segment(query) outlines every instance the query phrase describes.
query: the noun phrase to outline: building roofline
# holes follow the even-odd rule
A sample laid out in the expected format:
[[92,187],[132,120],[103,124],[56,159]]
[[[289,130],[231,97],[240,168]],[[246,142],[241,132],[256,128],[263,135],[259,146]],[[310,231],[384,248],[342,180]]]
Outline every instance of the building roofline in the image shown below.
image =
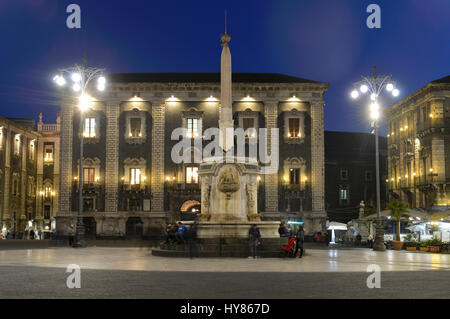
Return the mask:
[[[220,72],[190,73],[185,73],[167,72],[165,73],[113,73],[108,76],[110,82],[113,83],[220,83]],[[232,72],[232,83],[268,83],[272,84],[276,83],[305,84],[330,84],[327,82],[321,82],[303,78],[277,73],[246,73]]]
[[448,87],[450,90],[450,74],[449,76],[443,77],[430,82],[426,84],[425,85],[406,97],[392,105],[388,108],[385,111],[387,115],[393,113],[397,109],[402,106],[409,103],[412,100],[416,99],[421,95],[425,93],[433,88],[444,87]]

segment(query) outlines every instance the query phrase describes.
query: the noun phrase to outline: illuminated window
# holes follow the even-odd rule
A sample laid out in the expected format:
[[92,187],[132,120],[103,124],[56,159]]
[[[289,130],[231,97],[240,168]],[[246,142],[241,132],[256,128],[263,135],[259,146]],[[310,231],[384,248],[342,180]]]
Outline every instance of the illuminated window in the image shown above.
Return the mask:
[[195,118],[187,118],[187,137],[192,138],[198,137],[198,125],[199,119]]
[[288,135],[289,138],[296,138],[301,137],[300,128],[300,119],[298,118],[289,118],[289,122]]
[[130,118],[130,137],[142,137],[142,133],[141,130],[142,129],[141,120],[143,119],[139,118]]
[[49,200],[51,198],[52,192],[52,186],[50,185],[46,185],[44,189],[44,195],[46,200]]
[[339,190],[339,201],[340,205],[347,205],[349,202],[349,191],[347,187],[341,187]]
[[96,136],[95,129],[96,124],[95,122],[95,118],[86,118],[85,121],[83,136],[85,137],[89,137],[91,138]]
[[299,185],[300,183],[300,168],[291,168],[289,171],[289,181],[291,185]]
[[186,167],[186,183],[189,184],[194,184],[198,183],[198,167]]
[[85,185],[96,182],[95,181],[95,168],[83,168],[83,184]]
[[44,160],[46,162],[52,162],[53,160],[53,150],[52,146],[49,145],[45,147]]
[[0,150],[3,149],[3,134],[4,136],[3,132],[3,128],[4,127],[0,126]]
[[34,161],[35,157],[35,143],[33,139],[32,141],[30,141],[29,157],[31,161]]
[[139,168],[130,168],[130,184],[133,186],[139,186],[141,181],[141,169]]
[[16,155],[20,155],[20,134],[16,134],[14,140],[14,154]]
[[29,177],[28,180],[28,195],[29,197],[33,197],[35,196],[34,192],[35,190],[34,181],[32,177]]

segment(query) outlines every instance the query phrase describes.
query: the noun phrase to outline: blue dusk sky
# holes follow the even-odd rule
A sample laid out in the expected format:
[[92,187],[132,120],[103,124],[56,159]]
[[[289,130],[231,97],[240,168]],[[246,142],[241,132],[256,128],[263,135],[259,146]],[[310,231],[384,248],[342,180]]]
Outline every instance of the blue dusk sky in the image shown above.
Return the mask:
[[[281,73],[331,83],[325,98],[325,130],[370,132],[366,100],[353,101],[349,97],[353,82],[358,81],[362,74],[371,74],[374,62],[378,67],[378,72],[392,74],[401,93],[398,98],[386,97],[382,101],[385,108],[431,81],[450,74],[450,1],[444,0],[260,0],[219,1],[211,0],[156,1],[144,0],[0,0],[0,24],[1,40],[0,115],[6,117],[24,117],[37,119],[39,112],[44,112],[44,122],[54,122],[58,106],[58,92],[51,80],[58,69],[80,63],[85,53],[89,65],[107,68],[107,73],[160,72],[220,72],[220,34],[224,29],[224,9],[228,10],[228,32],[233,36],[230,44],[234,72]],[[67,29],[66,24],[66,8],[72,2],[81,6],[81,29]],[[368,29],[366,8],[371,2],[381,6],[381,29]]]

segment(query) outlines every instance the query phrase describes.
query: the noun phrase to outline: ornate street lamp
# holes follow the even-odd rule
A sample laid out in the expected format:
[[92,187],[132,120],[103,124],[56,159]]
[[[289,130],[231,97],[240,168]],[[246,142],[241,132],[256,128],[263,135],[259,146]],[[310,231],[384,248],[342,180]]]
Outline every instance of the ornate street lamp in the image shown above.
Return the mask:
[[375,242],[373,249],[377,251],[384,251],[386,248],[384,244],[384,232],[380,212],[381,205],[380,200],[380,183],[379,160],[379,145],[378,141],[379,119],[381,115],[381,110],[378,102],[378,98],[385,90],[390,93],[396,98],[399,94],[399,90],[396,88],[391,80],[392,75],[377,75],[377,70],[375,65],[373,68],[373,74],[369,76],[363,76],[361,81],[354,83],[355,88],[350,94],[353,99],[357,99],[361,93],[370,95],[371,102],[369,106],[370,116],[374,128],[376,155],[376,198],[377,222]]
[[66,75],[71,80],[72,84],[71,88],[78,96],[79,101],[78,106],[80,110],[80,146],[79,169],[79,177],[78,179],[79,185],[78,189],[79,193],[79,208],[77,218],[76,232],[75,239],[73,243],[73,248],[81,247],[85,247],[85,242],[84,238],[85,232],[83,221],[83,151],[83,134],[84,112],[90,108],[91,97],[87,93],[87,89],[90,82],[96,79],[97,81],[97,89],[104,92],[106,84],[106,80],[104,76],[104,69],[95,68],[86,66],[86,61],[84,61],[83,65],[76,65],[72,67],[60,70],[58,75],[56,75],[53,79],[56,84],[61,87],[67,84],[66,78],[63,76]]

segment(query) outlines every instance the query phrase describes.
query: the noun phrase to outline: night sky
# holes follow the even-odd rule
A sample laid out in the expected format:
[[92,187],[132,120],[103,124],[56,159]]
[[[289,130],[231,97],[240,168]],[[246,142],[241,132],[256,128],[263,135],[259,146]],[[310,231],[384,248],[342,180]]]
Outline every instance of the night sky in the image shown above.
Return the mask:
[[[37,119],[39,111],[44,112],[44,122],[55,122],[58,92],[51,79],[58,69],[80,63],[85,52],[89,65],[106,68],[109,73],[128,72],[220,72],[220,35],[224,28],[224,9],[228,9],[229,19],[228,32],[233,36],[230,44],[234,72],[269,72],[280,73],[332,83],[325,97],[325,130],[370,132],[366,100],[352,101],[349,97],[353,82],[358,81],[361,75],[372,73],[372,64],[377,63],[379,73],[392,74],[401,92],[397,99],[390,97],[383,100],[387,106],[415,91],[427,83],[450,74],[450,1],[446,0],[326,0],[270,0],[208,1],[190,0],[181,1],[123,0],[0,0],[1,63],[0,92],[0,115],[7,117],[31,117]],[[77,30],[66,28],[66,6],[71,3],[80,4],[82,12],[82,28]],[[381,29],[368,29],[366,25],[366,8],[371,2],[381,6]]]

